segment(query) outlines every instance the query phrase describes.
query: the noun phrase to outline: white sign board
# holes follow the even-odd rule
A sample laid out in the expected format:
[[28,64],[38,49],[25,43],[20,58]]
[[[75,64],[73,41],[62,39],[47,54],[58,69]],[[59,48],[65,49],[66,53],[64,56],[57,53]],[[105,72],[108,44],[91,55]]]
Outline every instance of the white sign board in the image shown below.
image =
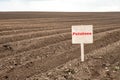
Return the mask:
[[87,43],[93,43],[93,26],[91,25],[74,25],[76,26],[72,26],[72,43],[74,44]]
[[73,26],[72,27],[72,43],[75,44],[81,44],[81,61],[84,61],[84,43],[93,43],[93,26],[91,25],[75,25]]

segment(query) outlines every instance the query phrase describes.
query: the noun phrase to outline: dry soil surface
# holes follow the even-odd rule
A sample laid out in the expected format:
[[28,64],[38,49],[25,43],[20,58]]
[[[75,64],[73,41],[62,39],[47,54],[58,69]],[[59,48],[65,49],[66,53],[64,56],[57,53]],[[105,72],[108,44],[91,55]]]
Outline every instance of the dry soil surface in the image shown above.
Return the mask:
[[[1,12],[0,15],[0,80],[120,80],[120,13],[85,13],[57,13],[35,12],[37,13],[31,12],[8,12],[10,13]],[[91,23],[94,27],[94,43],[92,44],[85,44],[85,62],[81,62],[80,59],[80,45],[73,45],[71,41],[71,26],[74,25],[83,25],[83,24],[87,25],[91,25]]]

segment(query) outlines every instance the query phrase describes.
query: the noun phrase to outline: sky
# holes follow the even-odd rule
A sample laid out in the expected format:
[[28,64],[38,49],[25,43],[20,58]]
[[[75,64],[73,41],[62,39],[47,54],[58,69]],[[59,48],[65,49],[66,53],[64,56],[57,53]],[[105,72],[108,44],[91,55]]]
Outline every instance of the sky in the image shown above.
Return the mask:
[[0,12],[3,11],[49,11],[64,12],[105,12],[120,11],[120,0],[0,0]]

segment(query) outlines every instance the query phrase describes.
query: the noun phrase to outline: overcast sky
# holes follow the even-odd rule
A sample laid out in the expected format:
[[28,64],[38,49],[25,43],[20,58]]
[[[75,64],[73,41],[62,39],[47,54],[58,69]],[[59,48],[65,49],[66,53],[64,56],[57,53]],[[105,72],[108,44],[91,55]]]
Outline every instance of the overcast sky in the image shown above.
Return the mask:
[[120,11],[120,0],[0,0],[0,11],[57,11],[72,12],[82,12],[80,11],[84,12],[86,11],[88,12],[101,11],[105,12],[103,11]]

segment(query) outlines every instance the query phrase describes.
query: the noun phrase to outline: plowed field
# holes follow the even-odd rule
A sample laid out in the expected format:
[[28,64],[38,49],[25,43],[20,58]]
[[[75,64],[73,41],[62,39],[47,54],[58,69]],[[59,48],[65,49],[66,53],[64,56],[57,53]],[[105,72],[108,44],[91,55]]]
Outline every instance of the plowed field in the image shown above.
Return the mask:
[[[0,15],[0,80],[120,80],[120,13],[85,13],[50,13],[40,12],[42,13],[36,12],[37,13],[31,12],[18,12],[10,13],[1,12]],[[80,59],[80,45],[73,45],[71,39],[71,26],[74,25],[80,25],[82,24],[89,25],[93,25],[94,27],[94,43],[92,44],[85,44],[85,62],[81,62]]]

